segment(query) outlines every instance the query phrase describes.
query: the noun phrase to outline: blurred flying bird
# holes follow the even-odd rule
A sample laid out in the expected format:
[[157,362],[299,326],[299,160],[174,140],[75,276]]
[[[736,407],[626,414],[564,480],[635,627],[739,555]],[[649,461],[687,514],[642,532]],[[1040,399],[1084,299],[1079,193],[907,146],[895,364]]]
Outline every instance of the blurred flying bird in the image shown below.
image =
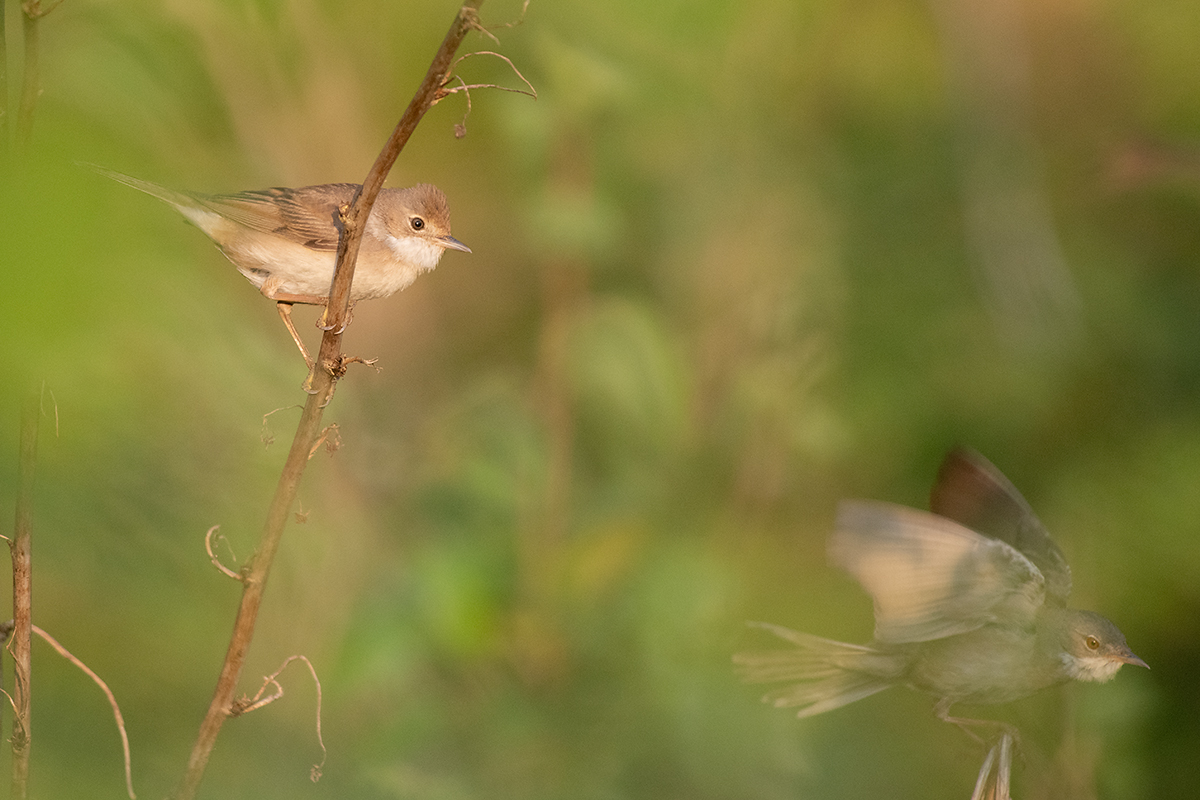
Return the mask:
[[1104,682],[1112,678],[1123,664],[1148,665],[1131,651],[1118,627],[1100,614],[1066,607],[1072,576],[1063,554],[1014,486],[981,455],[956,448],[944,460],[932,492],[931,513],[881,502],[843,501],[828,548],[830,559],[853,575],[874,600],[875,639],[867,645],[847,644],[765,623],[751,623],[795,645],[788,649],[740,653],[733,658],[743,679],[752,683],[785,682],[790,684],[762,698],[775,706],[797,708],[801,718],[831,710],[897,685],[907,686],[935,696],[937,717],[964,727],[996,723],[952,717],[949,710],[955,703],[1002,704],[1069,680]]

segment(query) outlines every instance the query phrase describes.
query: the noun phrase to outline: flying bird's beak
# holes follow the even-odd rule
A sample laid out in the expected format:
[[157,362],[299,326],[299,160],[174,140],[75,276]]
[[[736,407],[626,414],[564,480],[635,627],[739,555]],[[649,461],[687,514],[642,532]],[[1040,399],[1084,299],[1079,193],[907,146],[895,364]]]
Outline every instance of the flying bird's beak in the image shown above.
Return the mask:
[[1115,659],[1127,664],[1138,666],[1148,669],[1150,669],[1147,663],[1136,655],[1127,649],[1126,649],[1124,653],[1118,654],[1114,656]]

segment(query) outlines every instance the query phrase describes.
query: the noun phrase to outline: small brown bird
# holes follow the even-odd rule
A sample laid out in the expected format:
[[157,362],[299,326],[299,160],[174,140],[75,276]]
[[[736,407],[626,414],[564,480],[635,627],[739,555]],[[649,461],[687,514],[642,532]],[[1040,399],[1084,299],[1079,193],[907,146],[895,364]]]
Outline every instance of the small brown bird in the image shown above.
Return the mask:
[[[349,204],[360,185],[340,183],[291,188],[273,188],[215,195],[178,191],[100,167],[94,167],[98,172],[168,203],[204,232],[247,279],[266,297],[275,300],[281,317],[310,368],[314,363],[291,321],[292,304],[326,305],[332,281],[341,229],[340,208]],[[367,220],[351,288],[350,303],[388,296],[407,287],[422,273],[434,269],[446,248],[471,253],[469,248],[451,235],[449,205],[443,192],[432,184],[419,184],[410,188],[381,190]]]

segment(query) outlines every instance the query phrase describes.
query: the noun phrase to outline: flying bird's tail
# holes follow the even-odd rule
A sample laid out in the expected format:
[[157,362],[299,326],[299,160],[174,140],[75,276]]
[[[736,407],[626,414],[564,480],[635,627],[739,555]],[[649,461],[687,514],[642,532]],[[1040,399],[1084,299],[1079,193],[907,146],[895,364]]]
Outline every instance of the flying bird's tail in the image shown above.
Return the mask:
[[795,631],[767,623],[751,622],[751,626],[766,630],[795,645],[794,649],[769,650],[738,653],[733,659],[741,678],[748,683],[788,682],[792,684],[764,695],[763,701],[779,708],[798,708],[797,717],[804,718],[832,710],[882,691],[898,683],[904,666],[902,657],[865,646],[843,643]]

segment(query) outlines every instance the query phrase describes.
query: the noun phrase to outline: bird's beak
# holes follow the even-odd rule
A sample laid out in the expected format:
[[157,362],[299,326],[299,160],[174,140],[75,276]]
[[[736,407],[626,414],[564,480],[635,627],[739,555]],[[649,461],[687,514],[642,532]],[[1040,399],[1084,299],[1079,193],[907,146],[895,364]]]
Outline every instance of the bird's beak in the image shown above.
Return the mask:
[[442,237],[438,240],[441,245],[442,246],[447,249],[453,249],[469,253],[473,251],[466,245],[452,236],[447,235]]
[[1139,657],[1130,651],[1128,651],[1115,657],[1124,663],[1150,669],[1148,665]]

